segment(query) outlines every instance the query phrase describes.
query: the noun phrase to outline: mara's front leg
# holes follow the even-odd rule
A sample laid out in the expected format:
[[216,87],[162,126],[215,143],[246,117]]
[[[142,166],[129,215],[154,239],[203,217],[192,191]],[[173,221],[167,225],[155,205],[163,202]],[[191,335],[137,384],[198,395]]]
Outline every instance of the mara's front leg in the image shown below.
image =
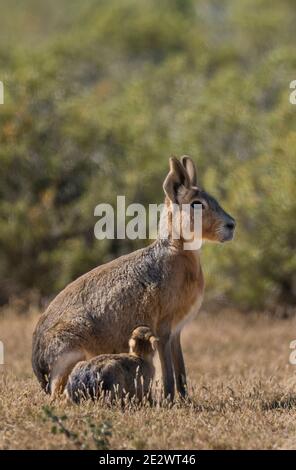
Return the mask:
[[170,335],[166,335],[159,338],[158,351],[161,365],[163,381],[164,391],[164,398],[170,400],[168,401],[173,401],[174,397],[174,391],[175,386],[171,352]]
[[183,398],[187,395],[187,390],[186,373],[183,355],[181,346],[180,337],[180,332],[178,332],[171,338],[171,347],[173,363],[175,375],[176,385],[177,390],[180,396]]

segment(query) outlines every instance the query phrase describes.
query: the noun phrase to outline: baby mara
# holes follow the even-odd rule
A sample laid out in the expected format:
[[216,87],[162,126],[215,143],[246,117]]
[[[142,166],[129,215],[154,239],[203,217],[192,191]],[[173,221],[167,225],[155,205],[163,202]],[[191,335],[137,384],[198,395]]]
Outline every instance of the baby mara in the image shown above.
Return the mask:
[[157,347],[158,338],[154,336],[150,328],[146,326],[138,326],[133,331],[129,341],[129,353],[115,354],[106,354],[97,356],[87,361],[82,361],[77,364],[72,371],[69,377],[65,391],[66,397],[73,402],[78,403],[88,398],[97,399],[102,396],[110,402],[115,400],[134,399],[138,402],[142,402],[144,398],[151,402],[151,389],[152,383],[155,373],[155,369],[153,363],[153,357]]

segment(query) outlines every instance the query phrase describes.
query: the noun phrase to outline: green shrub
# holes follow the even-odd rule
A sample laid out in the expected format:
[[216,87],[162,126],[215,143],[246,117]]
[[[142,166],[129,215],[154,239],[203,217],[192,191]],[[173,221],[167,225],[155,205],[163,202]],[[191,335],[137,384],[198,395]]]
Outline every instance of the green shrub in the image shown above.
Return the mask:
[[[269,0],[205,1],[110,0],[98,2],[76,2],[76,13],[72,23],[56,16],[52,7],[36,9],[35,1],[27,3],[41,25],[47,20],[54,28],[30,28],[30,19],[16,3],[12,5],[27,41],[20,44],[17,34],[9,53],[4,43],[0,52],[0,65],[5,66],[5,104],[0,109],[0,254],[0,301],[5,302],[12,296],[36,289],[43,296],[51,296],[72,279],[96,265],[140,246],[140,241],[99,242],[93,237],[94,207],[101,202],[115,203],[117,194],[126,194],[128,202],[162,202],[162,182],[167,171],[169,154],[191,154],[197,162],[201,182],[238,221],[236,240],[230,245],[205,247],[203,257],[208,287],[207,298],[222,298],[242,306],[254,308],[280,303],[294,304],[296,296],[294,223],[295,213],[295,178],[296,108],[289,103],[289,84],[295,77],[296,55],[294,47],[296,12],[292,1],[286,0],[271,6]],[[63,0],[60,12],[67,10],[71,0]]]

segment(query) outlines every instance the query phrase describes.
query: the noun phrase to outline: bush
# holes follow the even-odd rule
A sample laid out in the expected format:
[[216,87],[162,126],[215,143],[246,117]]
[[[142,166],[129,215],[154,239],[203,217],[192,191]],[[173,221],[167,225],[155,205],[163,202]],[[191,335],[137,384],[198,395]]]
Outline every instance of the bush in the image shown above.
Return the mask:
[[[223,298],[249,308],[269,306],[275,303],[295,304],[296,290],[293,222],[296,210],[295,178],[296,108],[289,103],[289,84],[295,77],[296,54],[292,44],[296,15],[292,1],[285,0],[271,7],[267,0],[217,1],[110,0],[99,2],[76,2],[76,13],[72,24],[66,24],[55,16],[53,8],[38,10],[40,25],[46,19],[57,27],[51,35],[46,28],[42,41],[36,41],[37,33],[30,33],[30,17],[24,16],[20,24],[26,24],[28,43],[39,42],[33,47],[19,44],[17,38],[10,53],[0,49],[0,63],[5,65],[5,105],[0,108],[0,242],[1,252],[0,275],[0,299],[3,304],[13,295],[35,290],[50,297],[71,280],[96,265],[140,246],[139,241],[100,242],[93,238],[94,208],[100,202],[115,203],[117,194],[125,194],[129,202],[161,202],[163,195],[161,185],[166,173],[170,154],[191,154],[197,163],[202,184],[217,197],[238,222],[236,241],[228,246],[205,247],[203,257],[210,298]],[[70,6],[70,0],[62,0],[61,13]],[[28,3],[33,12],[36,5],[33,1]],[[11,7],[21,16],[16,4]]]

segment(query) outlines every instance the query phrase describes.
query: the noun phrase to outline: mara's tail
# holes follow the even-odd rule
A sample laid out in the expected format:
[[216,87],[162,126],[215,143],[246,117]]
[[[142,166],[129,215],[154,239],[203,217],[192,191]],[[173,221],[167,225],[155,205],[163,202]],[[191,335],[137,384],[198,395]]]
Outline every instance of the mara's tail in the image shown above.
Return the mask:
[[36,337],[33,337],[32,352],[32,356],[31,360],[33,371],[37,378],[42,388],[46,393],[50,393],[50,373],[49,366],[44,357],[44,354],[41,353],[40,343]]
[[65,388],[70,373],[77,363],[85,358],[85,354],[80,350],[61,349],[55,344],[49,348],[44,346],[38,338],[34,337],[33,339],[32,356],[32,368],[39,382],[46,393],[49,393],[54,396],[62,394]]

